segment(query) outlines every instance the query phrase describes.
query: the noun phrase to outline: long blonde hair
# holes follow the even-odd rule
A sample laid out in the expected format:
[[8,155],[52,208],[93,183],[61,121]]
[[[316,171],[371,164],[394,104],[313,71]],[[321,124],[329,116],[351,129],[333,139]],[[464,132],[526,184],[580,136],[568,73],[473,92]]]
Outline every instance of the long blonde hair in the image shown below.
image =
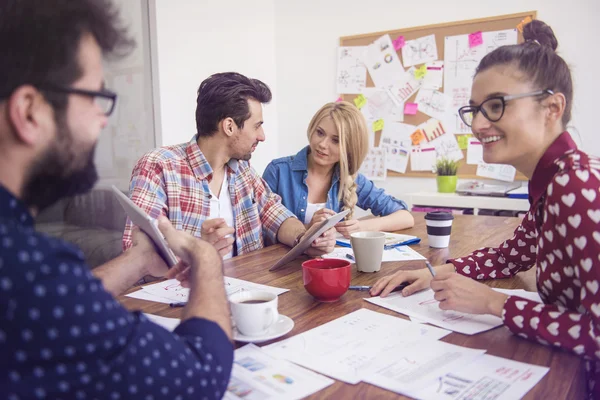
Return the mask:
[[346,218],[350,220],[353,216],[353,209],[357,202],[356,186],[356,177],[361,166],[368,152],[369,143],[368,138],[368,132],[365,119],[361,112],[352,104],[343,100],[342,102],[334,102],[325,104],[313,117],[309,125],[307,134],[309,141],[323,119],[330,117],[335,125],[339,138],[339,150],[340,158],[339,162],[340,184],[338,195],[338,200],[344,204],[342,210],[350,209],[350,212]]

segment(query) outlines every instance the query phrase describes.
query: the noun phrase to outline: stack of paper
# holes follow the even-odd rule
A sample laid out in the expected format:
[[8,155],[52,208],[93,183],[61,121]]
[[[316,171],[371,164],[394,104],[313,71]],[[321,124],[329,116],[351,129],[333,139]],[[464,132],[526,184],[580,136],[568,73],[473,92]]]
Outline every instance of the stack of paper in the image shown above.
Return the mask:
[[[408,246],[399,246],[383,251],[382,262],[403,261],[418,260],[425,260],[426,258]],[[352,248],[342,247],[337,247],[330,253],[322,256],[322,258],[335,258],[348,259],[354,261],[355,259],[354,253]]]

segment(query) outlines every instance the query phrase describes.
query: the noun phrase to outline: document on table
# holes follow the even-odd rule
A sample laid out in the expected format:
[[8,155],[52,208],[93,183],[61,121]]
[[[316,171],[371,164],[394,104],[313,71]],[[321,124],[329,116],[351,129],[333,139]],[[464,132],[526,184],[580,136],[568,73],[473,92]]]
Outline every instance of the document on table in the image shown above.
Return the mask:
[[[382,262],[400,261],[421,260],[425,260],[426,258],[408,246],[401,246],[386,250],[383,251]],[[323,255],[322,258],[334,258],[349,259],[350,257],[354,258],[354,253],[352,248],[342,247],[336,247],[333,252]]]
[[394,293],[384,298],[379,297],[365,298],[364,300],[383,307],[411,317],[415,317],[420,322],[424,322],[457,332],[470,335],[486,331],[503,324],[502,319],[498,317],[490,315],[482,315],[468,314],[455,311],[448,311],[439,309],[439,302],[434,299],[434,293],[430,288],[416,293],[405,298],[401,293]]
[[[184,302],[188,300],[189,294],[189,289],[181,286],[179,281],[173,279],[145,286],[141,290],[125,295],[129,297],[158,302],[167,304],[175,302]],[[227,296],[239,291],[244,290],[258,290],[267,291],[279,295],[290,290],[279,288],[271,286],[254,283],[234,278],[225,277],[225,285]]]
[[[365,368],[381,359],[389,362],[390,356],[388,349],[401,347],[403,345],[413,346],[418,342],[427,341],[416,348],[427,347],[451,332],[427,325],[416,324],[406,320],[366,309],[360,309],[330,322],[282,341],[263,347],[272,356],[285,359],[350,384],[359,383],[365,376]],[[396,353],[392,358],[397,359]]]
[[229,400],[239,399],[250,400],[277,399],[288,400],[301,399],[321,390],[334,383],[333,380],[296,365],[288,361],[272,357],[260,348],[252,344],[236,349],[234,353],[234,362],[230,381],[224,399]]
[[366,368],[363,381],[398,393],[413,397],[420,391],[431,386],[436,385],[439,379],[454,371],[461,366],[469,363],[484,354],[486,350],[471,349],[439,341],[428,341],[412,345],[404,345],[387,349],[385,353],[380,353],[378,360]]
[[447,374],[436,382],[413,394],[415,398],[426,400],[484,400],[488,399],[499,400],[511,400],[523,398],[548,372],[549,368],[519,362],[486,354],[484,354],[468,364],[460,367]]
[[172,331],[180,324],[181,320],[177,318],[172,318],[164,317],[152,314],[143,313],[144,316],[152,322],[156,323],[156,324],[161,326],[170,331]]

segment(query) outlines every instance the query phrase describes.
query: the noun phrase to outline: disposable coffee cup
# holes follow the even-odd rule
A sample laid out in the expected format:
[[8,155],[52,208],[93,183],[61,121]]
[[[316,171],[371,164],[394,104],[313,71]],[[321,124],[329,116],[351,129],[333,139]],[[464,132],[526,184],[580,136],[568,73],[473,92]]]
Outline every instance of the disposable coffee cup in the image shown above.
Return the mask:
[[259,336],[265,334],[272,325],[278,320],[279,316],[277,309],[278,307],[278,297],[276,294],[264,291],[249,291],[243,290],[229,296],[230,307],[235,326],[240,333],[247,336]]
[[380,270],[381,266],[383,252],[386,238],[386,234],[382,232],[360,232],[352,233],[350,239],[358,271],[363,272],[376,272]]
[[454,218],[452,214],[448,212],[436,211],[427,213],[424,218],[426,222],[428,237],[430,247],[437,248],[446,248],[449,244],[452,224]]

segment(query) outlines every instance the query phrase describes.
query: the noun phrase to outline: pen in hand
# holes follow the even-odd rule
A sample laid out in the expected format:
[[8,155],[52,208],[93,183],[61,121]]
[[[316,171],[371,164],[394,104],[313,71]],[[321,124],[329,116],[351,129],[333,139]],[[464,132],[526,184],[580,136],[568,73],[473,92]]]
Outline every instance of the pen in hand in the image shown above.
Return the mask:
[[425,262],[427,267],[429,270],[432,276],[433,277],[437,276],[436,275],[435,271],[431,264],[426,260]]
[[[372,286],[349,286],[349,290],[366,291],[370,291],[372,288]],[[400,291],[409,285],[409,283],[408,282],[404,282],[393,289],[391,292],[395,292]]]

